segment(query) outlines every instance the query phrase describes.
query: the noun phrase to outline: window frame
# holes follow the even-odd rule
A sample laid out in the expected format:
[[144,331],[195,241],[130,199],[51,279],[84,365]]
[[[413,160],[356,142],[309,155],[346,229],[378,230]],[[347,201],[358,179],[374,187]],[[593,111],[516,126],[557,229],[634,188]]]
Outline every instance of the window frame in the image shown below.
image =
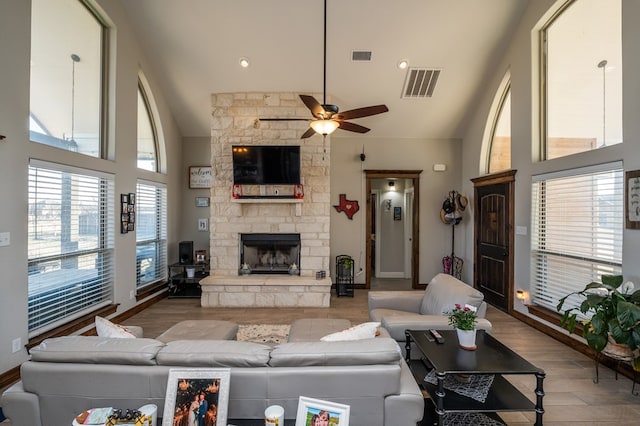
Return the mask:
[[[114,218],[115,176],[106,173],[32,159],[29,165],[29,202],[31,211],[31,201],[34,196],[32,184],[38,187],[38,171],[42,170],[44,174],[42,178],[57,185],[57,182],[46,178],[46,171],[62,175],[66,174],[98,180],[100,188],[99,198],[96,202],[98,211],[96,247],[88,249],[78,247],[72,251],[63,251],[62,246],[62,232],[54,244],[59,241],[61,245],[58,253],[33,256],[28,252],[28,264],[31,271],[27,278],[29,293],[37,283],[31,280],[38,276],[43,278],[40,291],[29,296],[29,305],[27,311],[29,337],[37,336],[113,303],[115,266],[115,233]],[[95,255],[99,261],[95,268],[97,275],[95,279],[86,268],[58,268],[48,272],[68,269],[63,278],[72,278],[65,281],[63,287],[59,283],[63,281],[56,277],[57,282],[50,282],[52,277],[46,277],[47,271],[40,268],[50,263],[54,269],[57,263],[61,265],[82,257]],[[44,313],[58,312],[62,308],[65,314],[49,320],[38,319]],[[64,292],[73,292],[82,287],[80,299],[76,296],[70,298]],[[79,215],[81,203],[78,198],[72,211]],[[82,184],[72,183],[69,189],[82,190]],[[27,246],[35,236],[28,230]],[[48,303],[41,308],[32,307],[32,303]],[[73,226],[72,221],[65,225],[60,222],[60,227],[68,226],[70,230]],[[81,224],[79,219],[77,233],[81,233]],[[46,296],[51,298],[44,301],[38,300]],[[60,178],[60,186],[64,184],[64,178]],[[52,302],[63,301],[61,305]],[[81,307],[71,306],[80,303]],[[58,190],[64,191],[62,186]],[[97,282],[99,287],[94,287]]]
[[[136,218],[137,222],[136,241],[136,291],[139,292],[160,282],[166,282],[168,274],[167,233],[167,189],[165,184],[138,179],[136,186]],[[150,239],[138,240],[139,236],[142,235],[141,226],[144,226],[144,218],[140,211],[141,206],[145,204],[147,197],[141,193],[141,186],[152,187],[156,192],[155,214],[156,214],[154,238]],[[154,268],[155,274],[155,278],[149,281],[141,282],[141,260],[138,253],[139,248],[151,244],[155,245],[154,255],[156,264]],[[161,192],[158,196],[157,190]]]
[[[159,138],[154,111],[151,101],[150,96],[147,92],[148,90],[142,78],[138,78],[138,94],[142,99],[145,109],[147,119],[148,119],[152,134],[154,151],[154,169],[149,171],[155,172],[159,172],[159,149],[160,147]],[[139,161],[140,154],[139,135],[137,136],[137,161]],[[142,168],[137,165],[137,169],[148,170],[148,169]],[[140,118],[138,115],[137,119],[139,122]]]

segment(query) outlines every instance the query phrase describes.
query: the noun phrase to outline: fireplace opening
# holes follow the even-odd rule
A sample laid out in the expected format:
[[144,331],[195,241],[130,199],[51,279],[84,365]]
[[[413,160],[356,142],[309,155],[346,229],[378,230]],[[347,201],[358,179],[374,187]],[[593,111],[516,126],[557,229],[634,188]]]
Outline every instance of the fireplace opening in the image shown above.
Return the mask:
[[284,234],[252,233],[252,234],[240,234],[240,268],[239,272],[242,274],[289,274],[289,271],[294,263],[299,270],[300,266],[300,234]]

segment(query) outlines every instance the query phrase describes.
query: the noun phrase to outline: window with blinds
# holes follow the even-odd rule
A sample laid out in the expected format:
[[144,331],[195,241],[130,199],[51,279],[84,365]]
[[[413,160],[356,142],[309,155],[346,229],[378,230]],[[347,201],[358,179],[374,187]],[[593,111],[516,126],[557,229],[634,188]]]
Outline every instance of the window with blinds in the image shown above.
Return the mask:
[[[533,303],[555,311],[559,299],[574,291],[580,290],[591,281],[600,281],[602,274],[621,274],[624,214],[624,197],[622,163],[607,164],[535,176],[532,183],[532,286],[531,295]],[[566,301],[573,306],[579,306],[580,298]]]
[[138,288],[167,279],[167,260],[166,187],[161,184],[139,181],[137,185],[136,205],[137,211],[136,218],[137,222],[136,231],[136,282]]
[[112,302],[113,289],[114,211],[114,180],[112,175],[32,160],[29,167],[28,232],[28,328],[31,335],[37,335]]

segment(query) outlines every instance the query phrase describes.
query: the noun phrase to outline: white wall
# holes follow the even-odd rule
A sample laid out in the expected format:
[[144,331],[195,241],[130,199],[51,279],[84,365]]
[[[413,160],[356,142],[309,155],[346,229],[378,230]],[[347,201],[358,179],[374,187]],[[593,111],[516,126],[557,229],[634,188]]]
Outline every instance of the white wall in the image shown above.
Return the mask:
[[[636,170],[640,167],[640,121],[637,117],[640,110],[640,83],[637,77],[640,72],[640,58],[637,41],[640,37],[640,27],[636,24],[640,18],[640,2],[633,0],[623,0],[623,143],[606,148],[544,162],[533,162],[532,157],[532,145],[535,140],[536,124],[534,119],[536,96],[536,87],[532,71],[537,52],[532,50],[533,28],[556,2],[549,0],[530,1],[521,23],[494,74],[489,77],[485,83],[486,90],[476,104],[475,114],[470,120],[462,146],[464,157],[462,167],[462,181],[464,192],[473,195],[473,187],[469,179],[481,175],[481,142],[491,103],[502,78],[507,70],[511,72],[512,168],[517,170],[515,192],[515,225],[526,227],[527,235],[515,235],[515,289],[521,288],[528,291],[530,280],[530,202],[531,176],[555,169],[559,170],[619,160],[624,160],[624,170]],[[637,261],[637,254],[640,249],[640,232],[624,229],[623,272],[626,279],[640,284],[640,265]],[[466,258],[471,259],[474,253],[472,223],[466,233]],[[471,262],[465,262],[466,277],[472,277],[473,270]],[[517,302],[515,308],[527,314],[525,306]],[[469,215],[473,215],[473,201],[471,197]],[[593,102],[602,102],[599,97]]]
[[[104,160],[71,154],[43,145],[29,142],[28,131],[30,48],[30,0],[3,0],[0,4],[0,57],[11,60],[3,60],[0,82],[0,133],[8,137],[0,143],[0,168],[3,176],[0,180],[0,232],[11,232],[11,245],[0,248],[0,295],[0,373],[9,370],[27,359],[26,350],[12,353],[12,341],[19,337],[24,345],[28,340],[27,323],[27,171],[29,158],[58,162],[69,162],[75,166],[101,170],[115,175],[115,194],[135,192],[137,178],[166,182],[168,189],[168,231],[170,258],[178,258],[176,245],[181,199],[180,193],[187,175],[181,175],[181,136],[154,79],[153,70],[149,68],[118,2],[99,0],[98,7],[104,10],[114,25],[115,30],[112,37],[109,137],[114,160]],[[165,139],[167,174],[159,177],[155,174],[138,170],[136,166],[136,144],[137,82],[139,68],[143,70],[156,100]],[[134,233],[122,234],[116,228],[115,257],[116,269],[114,302],[119,304],[118,313],[134,307],[136,301],[129,298],[130,291],[135,289],[136,261]]]
[[[450,190],[455,189],[462,192],[460,179],[462,158],[461,141],[456,139],[391,139],[369,138],[361,140],[344,137],[331,139],[331,206],[338,204],[339,194],[344,193],[349,200],[357,200],[361,209],[350,221],[345,214],[331,209],[331,259],[332,275],[335,269],[335,255],[346,254],[352,256],[356,263],[356,283],[364,283],[365,277],[364,273],[357,275],[360,268],[365,269],[366,265],[365,252],[366,193],[364,170],[421,170],[419,199],[420,253],[419,263],[420,271],[418,283],[427,284],[433,276],[442,270],[441,258],[450,254],[451,228],[440,221],[439,213],[443,202]],[[466,211],[464,220],[456,229],[456,254],[461,257],[465,253],[464,238],[465,229],[471,217]],[[433,172],[433,165],[437,163],[447,165],[446,172]],[[362,163],[359,158],[364,145],[366,161]],[[472,275],[467,275],[462,279],[469,279]],[[464,259],[465,263],[470,262],[470,258]]]

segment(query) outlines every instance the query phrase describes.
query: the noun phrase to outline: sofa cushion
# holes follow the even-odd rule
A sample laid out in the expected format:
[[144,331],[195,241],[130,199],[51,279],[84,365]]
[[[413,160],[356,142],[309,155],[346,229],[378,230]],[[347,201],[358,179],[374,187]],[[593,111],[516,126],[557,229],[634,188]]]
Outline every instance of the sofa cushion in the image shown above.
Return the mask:
[[178,340],[170,342],[160,350],[157,356],[157,364],[162,365],[200,367],[259,367],[268,365],[270,346],[256,343],[224,340]]
[[99,316],[95,316],[95,324],[96,332],[99,337],[126,338],[137,338],[136,334],[132,331],[125,327],[114,323],[105,318]]
[[321,338],[320,341],[341,341],[358,340],[376,337],[378,327],[380,326],[380,322],[366,322],[351,327],[345,330],[329,334]]
[[269,364],[273,367],[314,366],[335,366],[389,364],[397,364],[401,358],[401,353],[396,341],[390,338],[380,337],[353,341],[327,342],[297,342],[282,344],[272,350]]
[[134,339],[111,338],[95,336],[65,336],[45,340],[39,345],[30,350],[31,360],[42,362],[103,364],[155,365],[157,352],[165,345],[154,339],[141,338]]
[[351,326],[351,321],[346,319],[324,318],[301,318],[292,321],[289,333],[288,342],[311,341],[318,341],[324,336],[331,333],[347,329]]
[[456,303],[461,305],[468,304],[478,308],[483,301],[484,295],[479,291],[450,275],[442,273],[438,273],[427,285],[420,309],[420,313],[424,315],[443,315],[454,307]]

